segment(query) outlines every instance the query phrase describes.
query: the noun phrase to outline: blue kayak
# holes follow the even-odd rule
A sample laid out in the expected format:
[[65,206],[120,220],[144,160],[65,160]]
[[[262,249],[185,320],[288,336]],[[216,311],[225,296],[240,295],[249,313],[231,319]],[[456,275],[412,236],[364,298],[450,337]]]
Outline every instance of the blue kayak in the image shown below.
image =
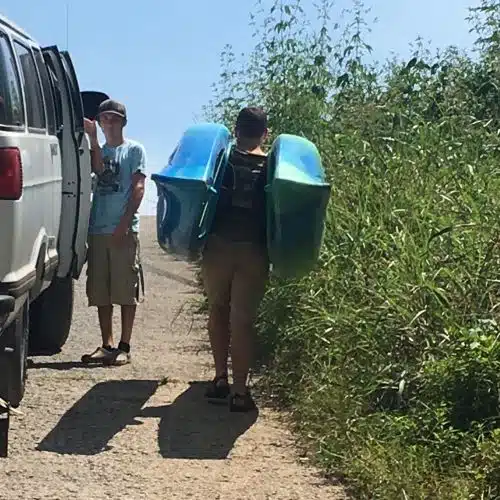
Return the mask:
[[[266,190],[267,242],[273,273],[283,277],[297,277],[310,271],[317,261],[323,237],[327,206],[331,188],[326,181],[319,152],[312,142],[302,137],[282,133],[273,143],[268,155],[268,169]],[[232,143],[232,137],[226,126],[218,124],[206,123],[190,127],[184,134],[166,166],[161,172],[151,175],[158,189],[157,222],[157,236],[160,246],[167,252],[187,261],[192,261],[198,258],[211,227],[220,189]]]
[[187,261],[195,260],[203,246],[212,222],[231,142],[231,134],[224,125],[205,123],[192,126],[185,132],[165,167],[158,173],[151,175],[156,185],[158,194],[157,215],[157,237],[159,244],[165,251]]

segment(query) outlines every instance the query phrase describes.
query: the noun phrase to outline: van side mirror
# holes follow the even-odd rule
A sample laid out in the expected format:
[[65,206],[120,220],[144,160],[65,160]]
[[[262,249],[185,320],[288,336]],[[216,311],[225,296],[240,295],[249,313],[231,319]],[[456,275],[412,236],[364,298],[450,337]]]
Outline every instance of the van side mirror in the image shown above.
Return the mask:
[[84,117],[90,120],[95,120],[98,112],[99,105],[105,100],[110,99],[108,95],[102,92],[94,91],[82,91],[81,94],[82,101],[84,112]]

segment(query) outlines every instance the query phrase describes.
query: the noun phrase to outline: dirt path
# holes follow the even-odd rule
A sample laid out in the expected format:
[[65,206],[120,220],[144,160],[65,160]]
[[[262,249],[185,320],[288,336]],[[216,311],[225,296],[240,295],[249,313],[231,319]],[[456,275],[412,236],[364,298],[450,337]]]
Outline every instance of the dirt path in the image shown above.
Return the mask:
[[203,401],[203,382],[212,376],[203,323],[195,324],[186,305],[195,292],[192,272],[186,264],[172,261],[156,246],[153,218],[142,218],[142,248],[146,279],[146,302],[139,308],[133,344],[133,364],[120,368],[84,368],[79,363],[80,355],[95,348],[99,335],[95,311],[86,308],[84,288],[85,277],[78,282],[73,328],[68,342],[61,354],[48,358],[42,357],[32,358],[25,398],[21,407],[25,416],[12,418],[10,454],[8,459],[0,461],[0,500],[70,499],[243,499],[303,500],[344,498],[340,488],[325,485],[316,473],[300,464],[292,446],[291,437],[270,410],[261,409],[258,417],[228,413],[227,408],[210,405]]

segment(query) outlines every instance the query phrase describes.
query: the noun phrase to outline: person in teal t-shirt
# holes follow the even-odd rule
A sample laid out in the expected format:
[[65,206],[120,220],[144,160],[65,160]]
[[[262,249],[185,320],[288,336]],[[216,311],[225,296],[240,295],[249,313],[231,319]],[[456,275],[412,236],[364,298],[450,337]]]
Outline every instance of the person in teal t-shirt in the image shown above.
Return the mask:
[[[98,142],[96,122],[85,119],[85,129],[91,139],[92,169],[97,175],[97,182],[94,192],[89,227],[88,252],[87,291],[89,306],[97,306],[103,344],[93,352],[82,356],[82,362],[121,365],[131,362],[130,343],[138,298],[140,265],[139,224],[138,210],[144,194],[146,159],[145,148],[139,143],[123,137],[123,129],[127,122],[126,109],[124,105],[113,100],[107,100],[100,104],[97,121],[103,131],[106,141],[101,148]],[[113,344],[112,319],[114,305],[121,305],[122,328],[121,339],[116,349]]]

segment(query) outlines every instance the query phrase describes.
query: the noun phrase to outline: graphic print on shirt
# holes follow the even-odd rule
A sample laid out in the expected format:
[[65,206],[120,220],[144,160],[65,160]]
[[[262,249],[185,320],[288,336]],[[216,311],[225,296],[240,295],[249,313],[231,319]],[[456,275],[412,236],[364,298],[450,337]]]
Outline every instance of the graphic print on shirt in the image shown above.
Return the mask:
[[104,169],[98,176],[98,182],[97,187],[99,194],[103,195],[116,193],[121,191],[120,186],[120,165],[119,161],[109,157],[104,157],[103,160]]

